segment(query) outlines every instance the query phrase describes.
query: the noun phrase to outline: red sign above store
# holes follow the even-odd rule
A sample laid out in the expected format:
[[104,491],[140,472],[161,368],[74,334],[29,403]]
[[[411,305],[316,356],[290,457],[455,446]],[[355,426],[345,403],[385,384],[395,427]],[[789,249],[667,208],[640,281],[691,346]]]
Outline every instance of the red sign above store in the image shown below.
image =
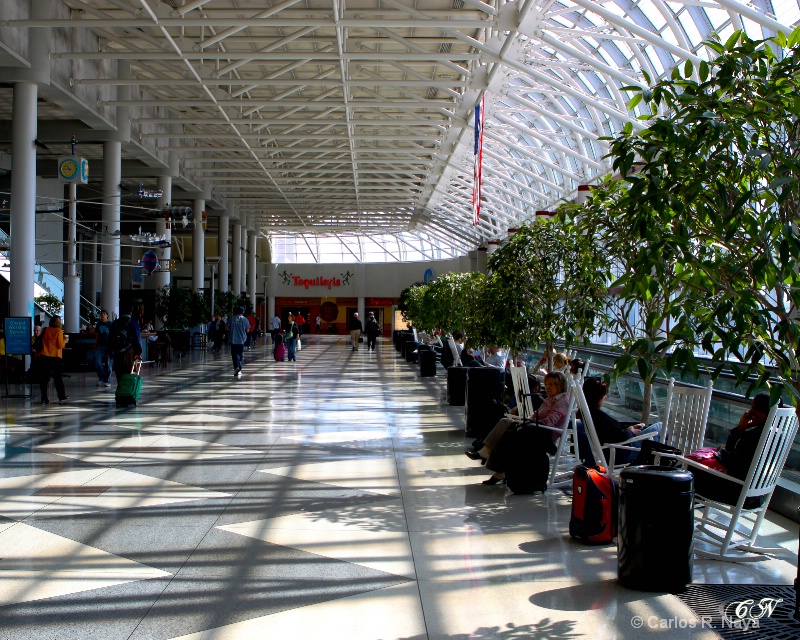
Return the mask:
[[303,286],[306,290],[310,287],[321,287],[329,289],[333,287],[341,287],[341,280],[337,278],[332,278],[328,279],[319,277],[312,279],[303,278],[300,276],[291,275],[294,286]]
[[392,306],[394,303],[394,299],[390,298],[366,298],[366,306]]

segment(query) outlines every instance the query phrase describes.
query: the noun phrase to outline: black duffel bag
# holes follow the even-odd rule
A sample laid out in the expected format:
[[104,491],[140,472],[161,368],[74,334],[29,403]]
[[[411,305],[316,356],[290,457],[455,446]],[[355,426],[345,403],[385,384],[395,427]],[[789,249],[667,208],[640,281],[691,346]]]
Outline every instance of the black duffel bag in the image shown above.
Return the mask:
[[[642,465],[656,465],[654,453],[666,453],[681,456],[683,452],[679,449],[654,440],[643,440],[640,451],[632,464],[637,466]],[[678,462],[675,458],[661,457],[659,465],[667,467],[678,467]]]

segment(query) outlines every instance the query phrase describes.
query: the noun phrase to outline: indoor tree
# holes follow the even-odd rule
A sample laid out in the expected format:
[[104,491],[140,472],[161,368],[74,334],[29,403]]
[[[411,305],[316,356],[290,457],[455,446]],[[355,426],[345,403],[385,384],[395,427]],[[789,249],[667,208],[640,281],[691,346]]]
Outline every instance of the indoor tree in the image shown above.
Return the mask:
[[671,232],[669,226],[659,225],[655,219],[646,238],[642,238],[636,229],[631,227],[627,212],[620,207],[620,201],[628,196],[625,182],[606,176],[593,188],[584,204],[564,203],[557,210],[558,215],[568,233],[589,237],[601,248],[607,262],[602,266],[609,285],[605,311],[594,330],[598,331],[607,330],[617,338],[616,346],[625,351],[616,361],[615,376],[635,367],[643,382],[642,423],[649,423],[653,384],[661,371],[671,360],[672,334],[687,330],[680,320],[681,309],[673,305],[681,284],[676,274],[681,270],[675,255],[666,246],[658,250],[658,259],[649,272],[637,271],[637,265],[643,254],[651,255],[658,239]]
[[497,344],[508,345],[514,358],[524,348],[544,341],[550,369],[552,365],[552,347],[555,340],[564,339],[567,344],[591,334],[603,305],[607,281],[603,269],[604,257],[596,244],[587,236],[569,233],[561,222],[548,219],[525,224],[488,259],[488,266],[491,273],[483,290],[481,312],[488,318]]
[[[800,348],[800,289],[797,268],[800,258],[799,204],[800,154],[800,28],[787,37],[782,33],[767,41],[754,41],[738,30],[725,43],[711,41],[704,44],[717,56],[695,69],[690,61],[650,89],[636,91],[630,106],[643,102],[651,107],[650,125],[635,135],[630,127],[610,145],[615,167],[630,187],[619,203],[642,240],[650,243],[652,251],[639,254],[635,267],[637,274],[649,274],[660,267],[662,252],[677,256],[679,286],[672,301],[672,310],[679,308],[686,331],[672,335],[672,364],[682,370],[691,365],[695,340],[712,356],[715,375],[728,366],[740,382],[758,373],[749,390],[767,385],[773,364],[784,384],[772,386],[773,402],[784,388],[796,403],[800,393],[800,366],[797,355]],[[656,278],[650,284],[664,292],[672,284]]]

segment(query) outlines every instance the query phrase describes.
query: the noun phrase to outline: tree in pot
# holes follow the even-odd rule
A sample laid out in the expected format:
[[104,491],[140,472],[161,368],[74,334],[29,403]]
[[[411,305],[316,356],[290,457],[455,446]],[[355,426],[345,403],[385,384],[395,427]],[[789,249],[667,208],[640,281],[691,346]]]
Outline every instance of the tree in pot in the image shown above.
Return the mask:
[[680,309],[672,306],[680,291],[677,256],[666,247],[658,252],[658,259],[650,272],[639,272],[636,267],[643,254],[654,252],[653,240],[672,233],[668,225],[654,226],[649,230],[650,238],[644,241],[636,230],[631,227],[627,212],[620,205],[620,200],[627,198],[627,187],[623,181],[606,177],[593,187],[586,202],[581,204],[565,203],[558,208],[557,213],[567,232],[574,235],[590,237],[601,248],[607,259],[607,277],[610,284],[603,326],[596,326],[597,330],[606,329],[618,338],[617,346],[626,352],[617,359],[614,374],[618,375],[635,367],[643,382],[642,423],[649,424],[653,383],[672,356],[670,346],[674,341],[670,333],[687,329],[679,322],[675,322],[672,315],[680,315]]
[[173,283],[157,290],[156,295],[156,316],[160,318],[164,326],[170,329],[184,329],[204,323],[210,315],[210,308],[206,303],[204,296],[200,293],[187,288],[182,288]]
[[604,295],[607,287],[606,268],[607,263],[602,252],[590,237],[569,233],[559,221],[541,220],[524,225],[488,259],[488,265],[491,273],[483,290],[480,312],[487,318],[495,343],[509,346],[513,357],[523,348],[544,342],[548,358],[548,368],[552,368],[552,347],[555,340],[564,339],[568,344],[591,335],[604,306]]
[[[757,374],[748,391],[768,385],[774,364],[781,381],[772,387],[772,402],[785,390],[796,404],[800,396],[800,277],[796,268],[800,260],[800,155],[800,32],[797,28],[788,39],[783,33],[767,41],[753,41],[737,30],[726,42],[706,42],[718,56],[695,71],[690,62],[653,88],[638,91],[630,103],[648,103],[655,114],[647,128],[634,135],[630,129],[611,143],[615,169],[619,170],[630,188],[620,203],[642,240],[649,243],[653,251],[641,253],[634,268],[645,275],[658,268],[662,251],[679,256],[678,286],[669,314],[679,307],[686,331],[670,336],[673,347],[670,364],[682,370],[695,366],[693,351],[698,342],[712,357],[714,375],[729,367],[740,383]],[[664,226],[672,231],[668,237],[654,237],[652,229]],[[658,278],[651,286],[663,288],[667,284]]]

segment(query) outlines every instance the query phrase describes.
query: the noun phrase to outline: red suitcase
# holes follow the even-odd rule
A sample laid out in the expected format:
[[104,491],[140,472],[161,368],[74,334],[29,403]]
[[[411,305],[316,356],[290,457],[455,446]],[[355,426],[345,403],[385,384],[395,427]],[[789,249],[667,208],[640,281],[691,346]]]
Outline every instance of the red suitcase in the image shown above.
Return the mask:
[[605,475],[605,469],[599,466],[593,467],[580,465],[575,468],[573,476],[573,499],[569,529],[571,536],[585,543],[594,544],[608,544],[617,536],[618,486],[616,481]]

